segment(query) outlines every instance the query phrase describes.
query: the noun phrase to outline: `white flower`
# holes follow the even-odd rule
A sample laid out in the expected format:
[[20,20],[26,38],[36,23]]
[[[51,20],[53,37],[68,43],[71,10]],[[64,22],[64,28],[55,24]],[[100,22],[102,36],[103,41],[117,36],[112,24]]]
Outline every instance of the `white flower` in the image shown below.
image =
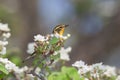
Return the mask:
[[4,55],[5,53],[6,55],[6,47],[2,47],[2,51],[1,49],[0,54]]
[[[107,77],[116,76],[117,74],[116,75],[116,71],[115,67],[107,66],[108,65],[103,65],[101,61],[101,63],[98,63],[90,65],[86,65],[85,62],[84,62],[80,60],[81,61],[77,61],[73,64],[71,65],[78,68],[78,74],[86,78],[92,77],[96,79],[102,77],[106,76]],[[88,76],[89,75],[89,77],[85,77]],[[119,78],[117,79],[119,80]]]
[[99,78],[101,76],[99,74],[101,73],[95,72],[94,73],[90,73],[91,76],[95,78]]
[[83,75],[81,74],[85,74],[90,71],[89,67],[87,65],[83,65],[85,66],[78,68],[78,74]]
[[103,73],[106,69],[106,67],[107,66],[103,65],[102,61],[101,63],[98,63],[91,65],[92,70],[93,69],[98,69],[103,71]]
[[39,73],[41,70],[38,66],[35,71],[35,73],[39,74]]
[[11,30],[8,28],[8,24],[4,24],[0,23],[0,30],[3,31],[7,31],[7,32]]
[[78,74],[82,75],[85,74],[91,70],[91,67],[89,65],[88,67],[86,63],[85,65],[85,61],[84,63],[82,60],[78,61],[77,61],[73,64],[71,65],[78,68]]
[[7,63],[9,64],[5,64],[5,68],[10,72],[14,69],[13,68],[15,69],[15,64],[11,63]]
[[60,55],[60,59],[68,61],[70,60],[69,55],[65,53],[66,54],[62,53]]
[[55,55],[60,54],[56,51],[52,54]]
[[66,35],[68,36],[62,36],[62,38],[66,40],[67,39],[72,35],[68,34]]
[[107,70],[104,72],[104,76],[105,75],[109,77],[112,76],[116,76],[116,72],[115,74],[116,70],[115,67],[106,66],[105,69]]
[[8,43],[8,41],[0,41],[0,45],[6,46]]
[[4,58],[0,58],[0,62],[6,64],[8,63],[8,59],[6,58],[2,59]]
[[35,49],[35,43],[33,42],[31,43],[29,43],[28,46],[27,53],[31,54],[34,53]]
[[23,72],[28,70],[28,67],[26,66],[22,68],[17,67],[17,66],[6,58],[0,58],[0,63],[3,63],[4,64],[6,69],[10,72],[14,71],[14,72],[19,74],[23,74],[25,73]]
[[90,80],[87,78],[83,79],[86,80]]
[[119,75],[116,80],[120,80],[120,75]]
[[103,63],[101,62],[102,63],[98,63],[91,65],[91,66],[95,68],[97,67],[101,67]]
[[34,37],[34,41],[46,41],[48,39],[45,39],[45,37],[39,34],[35,36]]
[[0,31],[2,31],[2,34],[1,34],[3,37],[3,41],[0,41],[0,54],[5,54],[6,52],[6,47],[5,47],[8,43],[8,41],[6,41],[6,38],[9,38],[11,34],[9,33],[10,29],[8,28],[8,24],[4,24],[0,23]]
[[6,49],[5,45],[9,44],[8,43],[7,41],[0,41],[0,54],[4,55],[5,53],[6,55]]
[[2,36],[6,38],[8,38],[12,35],[9,33],[3,33]]
[[72,35],[68,34],[67,33],[67,37],[70,37]]
[[60,35],[57,33],[55,34],[51,34],[51,37],[55,37],[54,36],[57,38],[61,38],[65,40],[69,38],[71,35],[69,34],[67,34],[67,36]]
[[84,61],[80,60],[81,61],[77,61],[73,64],[71,65],[78,68],[86,66]]
[[60,54],[60,59],[68,61],[70,60],[68,53],[70,52],[72,48],[70,47],[69,47],[66,49],[64,49],[63,46],[59,52]]

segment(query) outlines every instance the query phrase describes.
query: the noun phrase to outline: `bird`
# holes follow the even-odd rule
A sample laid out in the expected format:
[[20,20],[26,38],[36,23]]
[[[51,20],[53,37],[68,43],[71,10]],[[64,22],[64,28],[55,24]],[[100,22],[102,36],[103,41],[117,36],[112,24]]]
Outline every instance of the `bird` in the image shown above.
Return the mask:
[[69,26],[70,25],[61,24],[59,25],[58,25],[54,28],[52,33],[54,34],[58,34],[62,36],[64,33],[65,28]]

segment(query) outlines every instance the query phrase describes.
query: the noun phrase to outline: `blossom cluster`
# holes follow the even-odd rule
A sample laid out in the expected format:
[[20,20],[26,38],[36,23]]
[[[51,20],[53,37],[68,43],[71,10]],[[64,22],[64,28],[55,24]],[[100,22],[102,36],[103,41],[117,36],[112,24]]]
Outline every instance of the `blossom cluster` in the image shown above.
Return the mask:
[[2,54],[2,55],[6,53],[6,47],[5,47],[8,43],[7,39],[11,36],[9,26],[8,28],[8,24],[4,24],[0,23],[0,40],[1,38],[0,43],[0,54]]
[[[21,68],[17,66],[9,60],[6,58],[0,58],[0,63],[2,63],[4,65],[8,72],[13,74],[17,76],[18,80],[25,80],[23,79],[28,78],[28,80],[34,80],[35,76],[34,76],[31,74],[27,74],[25,73],[29,72],[30,68],[26,66],[22,67]],[[40,72],[40,68],[37,68],[36,72],[37,74],[39,70]],[[38,78],[37,80],[39,80]]]
[[[30,74],[35,74],[39,76],[40,77],[44,76],[44,79],[47,75],[48,73],[49,75],[49,71],[46,70],[53,68],[54,66],[55,68],[56,62],[60,61],[58,60],[69,61],[70,59],[69,54],[67,54],[71,51],[71,47],[65,48],[64,49],[64,44],[65,40],[69,38],[70,36],[70,34],[66,35],[68,36],[63,36],[56,33],[57,34],[49,34],[45,36],[43,36],[39,34],[34,36],[34,42],[28,44],[28,48],[27,52],[32,55],[28,57],[27,56],[26,60],[31,59],[29,58],[35,57],[33,61],[31,62],[34,63],[38,63],[36,64],[34,64],[35,68],[31,71],[32,73]],[[41,72],[40,70],[39,74],[37,74],[33,71],[37,68],[36,67],[40,67],[41,68]],[[40,65],[42,66],[39,66],[38,66],[38,64]],[[38,62],[35,62],[36,61]],[[41,64],[42,62],[42,65]],[[43,76],[40,76],[41,75]]]
[[77,61],[73,64],[72,65],[72,66],[77,68],[78,70],[78,74],[83,77],[86,79],[84,80],[111,80],[111,78],[115,77],[113,78],[116,78],[112,80],[119,80],[120,80],[119,76],[117,74],[116,69],[117,68],[106,65],[101,64],[103,63],[98,63],[90,65],[85,64],[85,62],[84,62],[80,60],[81,61]]
[[24,73],[23,72],[28,70],[28,67],[26,66],[22,68],[17,67],[17,66],[6,58],[0,58],[0,63],[4,64],[6,69],[8,70],[6,71],[12,72],[12,71],[18,74]]
[[61,56],[59,57],[62,61],[63,60],[69,61],[70,60],[68,52],[69,53],[71,51],[71,47],[69,47],[65,49],[63,46],[64,40],[65,40],[70,37],[70,34],[69,34],[66,36],[62,36],[58,34],[52,34],[45,36],[43,36],[39,34],[34,36],[34,41],[36,42],[32,42],[28,44],[28,48],[27,52],[30,54],[33,54],[34,52],[38,52],[39,49],[39,53],[42,53],[46,55],[49,53],[53,55],[54,56],[59,54]]
[[[9,73],[7,74],[11,73],[17,76],[17,78],[18,76],[20,80],[22,80],[22,78],[24,78],[25,71],[26,72],[30,69],[26,66],[25,66],[21,68],[20,68],[13,63],[9,60],[7,59],[9,58],[4,58],[0,57],[0,62],[1,68],[0,66],[1,69],[0,70],[3,70],[4,73],[5,70],[6,74]],[[7,39],[11,36],[10,29],[8,26],[8,24],[6,24],[0,23],[0,55],[2,55],[6,54],[6,45],[8,45],[8,43]],[[31,75],[27,75],[27,76],[31,77],[31,80],[33,76]],[[3,74],[3,73],[0,73],[0,75]]]

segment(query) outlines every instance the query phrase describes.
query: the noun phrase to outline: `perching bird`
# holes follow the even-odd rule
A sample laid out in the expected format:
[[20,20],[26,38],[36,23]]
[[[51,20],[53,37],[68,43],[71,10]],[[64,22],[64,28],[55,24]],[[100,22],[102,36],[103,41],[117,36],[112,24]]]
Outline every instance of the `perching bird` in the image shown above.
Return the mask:
[[61,25],[57,25],[53,30],[53,34],[57,34],[56,33],[60,35],[63,35],[65,28],[69,26],[68,25],[60,24]]

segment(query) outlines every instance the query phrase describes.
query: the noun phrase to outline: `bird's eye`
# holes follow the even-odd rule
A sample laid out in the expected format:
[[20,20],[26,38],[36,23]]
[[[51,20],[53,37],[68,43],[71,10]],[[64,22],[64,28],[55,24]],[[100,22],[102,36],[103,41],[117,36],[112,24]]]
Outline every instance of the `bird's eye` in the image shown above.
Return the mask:
[[59,27],[60,29],[64,27],[61,27],[63,26]]

